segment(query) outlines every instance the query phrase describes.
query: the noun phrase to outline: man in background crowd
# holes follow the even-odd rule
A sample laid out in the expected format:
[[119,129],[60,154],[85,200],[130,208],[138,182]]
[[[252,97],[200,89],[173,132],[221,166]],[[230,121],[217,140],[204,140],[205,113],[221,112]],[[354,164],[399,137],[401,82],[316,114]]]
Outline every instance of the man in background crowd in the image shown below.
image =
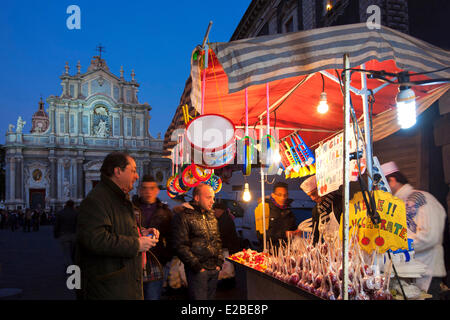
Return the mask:
[[172,259],[171,236],[171,227],[172,213],[167,204],[163,203],[158,197],[160,191],[157,183],[153,177],[149,175],[144,175],[138,189],[139,196],[134,203],[140,210],[138,222],[141,228],[141,233],[145,236],[151,232],[151,228],[156,228],[159,232],[159,241],[156,246],[147,251],[146,258],[146,268],[143,281],[144,300],[160,300],[164,281],[168,273],[168,262]]
[[54,238],[59,240],[60,244],[62,248],[65,268],[73,264],[74,251],[76,240],[76,233],[77,213],[74,208],[74,200],[68,200],[65,205],[63,209],[56,214],[56,218],[53,231],[54,231]]

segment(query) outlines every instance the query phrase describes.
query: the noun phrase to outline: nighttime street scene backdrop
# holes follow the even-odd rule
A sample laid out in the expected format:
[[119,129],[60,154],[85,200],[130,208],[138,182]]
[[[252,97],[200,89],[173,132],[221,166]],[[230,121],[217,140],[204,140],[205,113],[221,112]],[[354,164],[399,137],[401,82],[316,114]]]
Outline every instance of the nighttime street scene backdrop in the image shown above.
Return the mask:
[[445,0],[240,0],[203,2],[181,1],[6,1],[0,12],[2,118],[0,122],[0,300],[17,301],[143,300],[175,317],[220,318],[231,316],[273,317],[285,307],[276,302],[333,304],[330,300],[449,300],[450,279],[449,187],[450,183],[450,2]]

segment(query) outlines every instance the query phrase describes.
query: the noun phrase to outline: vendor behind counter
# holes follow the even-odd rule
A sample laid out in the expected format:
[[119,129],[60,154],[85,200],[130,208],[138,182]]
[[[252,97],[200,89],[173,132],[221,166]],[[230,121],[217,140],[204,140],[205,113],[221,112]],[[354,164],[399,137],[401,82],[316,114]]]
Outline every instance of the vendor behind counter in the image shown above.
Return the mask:
[[[325,195],[321,197],[318,194],[316,179],[315,175],[314,175],[304,180],[299,187],[317,204],[312,210],[312,220],[311,227],[314,232],[313,239],[314,244],[318,242],[322,233],[329,232],[333,232],[339,229],[339,225],[343,209],[342,201],[343,193],[343,186],[341,185],[338,190]],[[352,199],[354,194],[361,191],[361,188],[359,182],[350,182],[350,199]],[[330,215],[333,211],[334,215]]]

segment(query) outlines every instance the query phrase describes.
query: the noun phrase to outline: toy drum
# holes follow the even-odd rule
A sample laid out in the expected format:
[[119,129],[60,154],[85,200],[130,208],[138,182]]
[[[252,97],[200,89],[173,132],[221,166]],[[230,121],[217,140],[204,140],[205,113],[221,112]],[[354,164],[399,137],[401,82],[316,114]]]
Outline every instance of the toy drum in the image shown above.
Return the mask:
[[191,146],[191,161],[196,164],[209,169],[216,169],[221,168],[231,163],[234,159],[236,151],[235,140],[235,126],[229,119],[220,115],[212,114],[205,114],[197,117],[188,123],[186,130],[186,137]]

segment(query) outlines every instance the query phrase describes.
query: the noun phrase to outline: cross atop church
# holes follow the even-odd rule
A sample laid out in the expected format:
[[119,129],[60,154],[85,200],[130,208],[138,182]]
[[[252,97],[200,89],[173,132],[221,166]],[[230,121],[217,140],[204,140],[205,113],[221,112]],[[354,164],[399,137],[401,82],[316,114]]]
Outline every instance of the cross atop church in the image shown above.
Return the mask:
[[99,53],[99,58],[101,59],[102,52],[106,52],[105,47],[100,44],[96,47],[96,49]]

